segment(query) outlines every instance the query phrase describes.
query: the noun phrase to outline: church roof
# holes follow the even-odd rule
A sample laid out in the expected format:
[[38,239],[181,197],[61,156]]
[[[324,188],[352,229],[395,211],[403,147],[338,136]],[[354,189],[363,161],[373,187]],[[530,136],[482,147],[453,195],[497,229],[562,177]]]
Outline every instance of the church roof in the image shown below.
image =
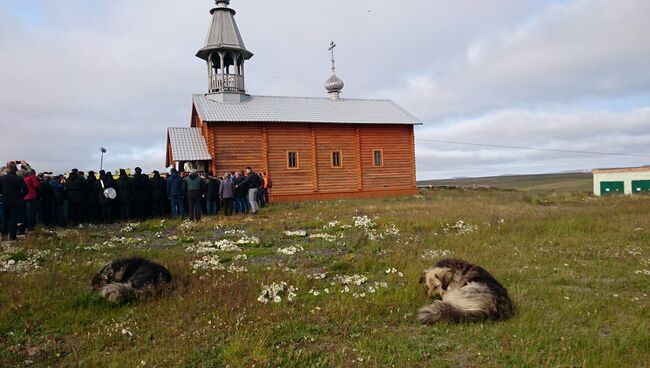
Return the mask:
[[250,59],[253,55],[245,46],[240,31],[234,18],[235,11],[227,7],[227,2],[222,2],[226,5],[215,7],[211,12],[213,17],[204,47],[198,51],[197,56],[207,61],[209,52],[216,50],[236,50],[242,52],[246,60]]
[[271,122],[306,123],[361,124],[395,124],[420,125],[419,120],[394,102],[389,100],[377,100],[343,99],[333,100],[329,98],[251,96],[246,100],[240,103],[224,103],[211,100],[208,95],[200,94],[194,94],[193,99],[194,105],[201,120],[205,122]]
[[168,128],[168,135],[174,161],[188,161],[211,160],[212,158],[209,153],[208,148],[200,128]]

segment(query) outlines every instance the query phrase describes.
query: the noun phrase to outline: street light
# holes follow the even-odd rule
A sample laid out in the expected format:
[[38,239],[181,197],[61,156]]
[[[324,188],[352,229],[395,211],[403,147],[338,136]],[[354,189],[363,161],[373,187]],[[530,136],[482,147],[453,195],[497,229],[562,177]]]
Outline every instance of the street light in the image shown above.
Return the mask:
[[100,171],[103,170],[103,157],[106,152],[107,152],[106,148],[102,147],[100,147],[101,154]]

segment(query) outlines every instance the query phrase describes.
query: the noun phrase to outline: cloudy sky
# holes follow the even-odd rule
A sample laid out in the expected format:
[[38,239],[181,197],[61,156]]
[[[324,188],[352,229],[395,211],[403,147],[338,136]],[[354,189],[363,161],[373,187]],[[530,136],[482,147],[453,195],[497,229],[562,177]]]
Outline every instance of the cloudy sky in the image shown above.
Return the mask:
[[[328,41],[337,41],[337,72],[346,82],[344,97],[393,99],[425,123],[417,129],[418,179],[565,171],[603,167],[650,164],[650,0],[494,0],[486,1],[464,0],[339,0],[317,1],[293,0],[231,0],[247,47],[256,54],[247,64],[247,90],[259,95],[325,96],[323,82],[329,75]],[[104,165],[109,168],[141,166],[147,170],[163,168],[167,127],[189,125],[192,93],[207,91],[204,62],[193,55],[203,44],[208,28],[213,0],[0,0],[0,159],[27,159],[40,170],[98,169],[101,145],[109,149]],[[644,157],[572,154],[437,143],[430,140],[648,155]]]

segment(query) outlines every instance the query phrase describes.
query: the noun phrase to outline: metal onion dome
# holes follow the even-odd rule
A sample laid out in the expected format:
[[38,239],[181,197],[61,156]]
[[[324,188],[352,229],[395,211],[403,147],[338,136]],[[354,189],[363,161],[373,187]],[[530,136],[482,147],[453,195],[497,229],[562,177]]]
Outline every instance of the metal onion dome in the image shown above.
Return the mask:
[[345,85],[343,80],[339,78],[336,74],[335,62],[334,51],[336,44],[332,41],[329,49],[331,52],[331,59],[332,67],[331,65],[332,74],[327,80],[324,85],[327,91],[330,98],[335,100],[340,98],[340,94]]

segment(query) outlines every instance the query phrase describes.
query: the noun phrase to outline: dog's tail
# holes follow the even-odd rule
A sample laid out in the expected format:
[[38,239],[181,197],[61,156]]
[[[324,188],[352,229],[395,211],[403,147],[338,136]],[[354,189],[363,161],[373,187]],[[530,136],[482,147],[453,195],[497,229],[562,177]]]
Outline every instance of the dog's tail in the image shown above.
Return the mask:
[[461,306],[444,301],[436,301],[432,304],[421,308],[418,312],[417,317],[420,322],[424,324],[432,324],[439,321],[460,322],[470,322],[483,320],[489,318],[489,314],[487,310],[480,309],[464,308]]
[[470,322],[479,321],[487,319],[495,319],[508,318],[512,311],[511,306],[502,311],[501,301],[499,295],[495,295],[494,292],[484,285],[476,283],[471,283],[466,286],[459,289],[452,290],[444,295],[442,300],[435,301],[433,304],[421,308],[418,313],[418,319],[424,324],[431,324],[439,321],[462,322]]
[[134,288],[130,284],[122,283],[111,283],[105,285],[98,290],[99,295],[103,297],[112,303],[121,304],[127,303],[138,299],[140,292]]

